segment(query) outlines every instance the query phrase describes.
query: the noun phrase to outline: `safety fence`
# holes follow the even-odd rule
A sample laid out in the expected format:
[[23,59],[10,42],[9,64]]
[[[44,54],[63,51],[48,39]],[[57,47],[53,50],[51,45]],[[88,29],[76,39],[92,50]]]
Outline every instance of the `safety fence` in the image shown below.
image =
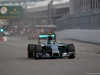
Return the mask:
[[94,10],[82,13],[75,14],[69,15],[65,15],[64,17],[57,20],[56,21],[57,27],[58,25],[58,32],[59,30],[72,29],[76,29],[89,30],[99,30],[100,28],[100,9],[96,9]]

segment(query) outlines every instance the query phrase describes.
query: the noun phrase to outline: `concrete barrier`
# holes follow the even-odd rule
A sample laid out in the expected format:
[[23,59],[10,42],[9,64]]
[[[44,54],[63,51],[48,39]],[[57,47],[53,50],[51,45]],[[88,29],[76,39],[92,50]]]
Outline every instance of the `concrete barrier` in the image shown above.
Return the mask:
[[0,38],[0,41],[7,41],[7,36],[3,36],[5,37]]
[[7,36],[5,36],[3,37],[4,41],[7,41]]
[[0,38],[0,41],[4,41],[4,39],[2,38]]
[[68,39],[66,38],[70,39],[73,39],[87,42],[98,43],[100,44],[100,30],[82,30],[76,29],[78,30],[67,30],[56,32],[57,38],[58,39]]

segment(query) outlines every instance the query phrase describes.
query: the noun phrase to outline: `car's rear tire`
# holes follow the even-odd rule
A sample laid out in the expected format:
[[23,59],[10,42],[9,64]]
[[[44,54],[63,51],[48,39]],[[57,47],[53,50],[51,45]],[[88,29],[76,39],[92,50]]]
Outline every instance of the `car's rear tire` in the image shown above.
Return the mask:
[[35,45],[34,55],[33,53],[34,56],[32,57],[35,59],[40,59],[41,57],[40,55],[38,58],[36,54],[39,53],[41,53],[41,45]]
[[27,49],[28,51],[28,58],[33,58],[33,53],[35,49],[35,44],[29,44]]
[[76,55],[75,51],[75,47],[74,44],[68,44],[68,52],[69,54],[68,59],[74,59]]

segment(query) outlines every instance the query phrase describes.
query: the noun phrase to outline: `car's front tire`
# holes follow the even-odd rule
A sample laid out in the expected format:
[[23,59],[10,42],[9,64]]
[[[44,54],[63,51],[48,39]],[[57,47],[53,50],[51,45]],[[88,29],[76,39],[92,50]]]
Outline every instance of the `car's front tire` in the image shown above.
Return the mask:
[[[41,55],[39,55],[41,52],[41,45],[35,45],[34,55],[33,53],[34,56],[32,57],[35,59],[40,59],[41,57]],[[38,53],[38,58],[37,56]]]
[[76,55],[75,48],[74,44],[68,44],[68,55],[69,53],[68,59],[74,59]]
[[27,49],[28,53],[28,58],[33,58],[33,53],[35,49],[35,45],[33,44],[29,44]]

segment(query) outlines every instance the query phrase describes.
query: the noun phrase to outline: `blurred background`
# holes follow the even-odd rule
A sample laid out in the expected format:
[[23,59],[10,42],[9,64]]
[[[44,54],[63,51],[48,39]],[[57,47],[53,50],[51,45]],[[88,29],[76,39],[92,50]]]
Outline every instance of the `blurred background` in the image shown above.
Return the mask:
[[[25,36],[29,38],[27,39],[35,39],[37,36],[37,32],[43,32],[47,33],[50,32],[55,33],[56,30],[57,38],[62,39],[68,38],[69,39],[74,39],[83,41],[96,43],[100,43],[100,39],[99,41],[100,35],[100,0],[0,0],[0,8],[5,7],[7,8],[7,13],[1,14],[3,13],[1,11],[0,18],[0,25],[1,33],[0,31],[1,36],[5,35],[16,36]],[[51,27],[51,28],[47,26],[50,25],[55,25]],[[6,12],[5,9],[3,12]],[[36,25],[39,25],[37,28]]]

